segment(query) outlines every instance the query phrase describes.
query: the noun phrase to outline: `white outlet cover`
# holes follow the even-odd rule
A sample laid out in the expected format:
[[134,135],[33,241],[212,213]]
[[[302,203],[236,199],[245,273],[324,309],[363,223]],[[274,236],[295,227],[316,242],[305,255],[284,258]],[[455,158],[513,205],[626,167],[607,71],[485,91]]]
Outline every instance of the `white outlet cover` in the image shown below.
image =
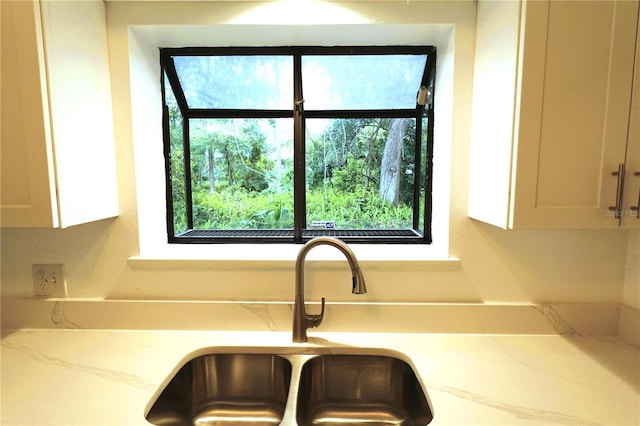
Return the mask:
[[60,264],[36,264],[32,266],[32,274],[33,280],[34,296],[55,297],[66,297],[67,294],[66,283],[64,275],[64,265]]

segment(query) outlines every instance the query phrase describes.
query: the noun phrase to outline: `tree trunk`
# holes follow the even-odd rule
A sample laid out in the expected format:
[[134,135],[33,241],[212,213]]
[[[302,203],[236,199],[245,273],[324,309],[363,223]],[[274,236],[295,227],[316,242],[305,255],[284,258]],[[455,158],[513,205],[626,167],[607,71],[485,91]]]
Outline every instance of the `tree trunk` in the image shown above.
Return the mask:
[[211,193],[215,192],[215,174],[214,155],[214,151],[213,149],[210,145],[207,149],[208,171],[210,191]]
[[232,154],[226,145],[225,150],[225,154],[227,165],[227,169],[228,181],[229,187],[233,188],[234,184],[234,169],[232,161]]
[[386,142],[381,164],[381,169],[379,193],[381,198],[385,201],[394,205],[397,205],[399,201],[400,163],[404,136],[408,128],[410,119],[406,118],[400,119],[392,119],[390,123],[390,127]]
[[370,186],[373,181],[372,176],[372,168],[374,168],[376,163],[375,153],[374,148],[374,144],[377,138],[378,133],[381,128],[381,124],[379,120],[373,133],[369,139],[368,144],[367,165],[365,174],[367,179],[366,184],[366,189],[369,190]]

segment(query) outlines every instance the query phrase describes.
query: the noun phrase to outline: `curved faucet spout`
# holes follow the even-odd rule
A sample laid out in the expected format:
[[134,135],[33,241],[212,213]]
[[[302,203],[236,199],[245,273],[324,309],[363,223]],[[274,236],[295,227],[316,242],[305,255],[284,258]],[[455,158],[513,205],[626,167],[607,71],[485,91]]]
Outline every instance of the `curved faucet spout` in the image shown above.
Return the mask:
[[304,297],[304,264],[306,256],[311,249],[319,245],[329,245],[338,249],[344,254],[348,261],[352,272],[352,293],[357,294],[363,294],[367,292],[365,280],[354,253],[345,243],[337,239],[328,237],[318,237],[311,240],[304,245],[299,252],[296,260],[295,291],[295,298],[293,318],[293,342],[307,342],[307,329],[317,327],[323,320],[324,312],[325,298],[321,298],[321,313],[318,315],[311,315],[306,312]]

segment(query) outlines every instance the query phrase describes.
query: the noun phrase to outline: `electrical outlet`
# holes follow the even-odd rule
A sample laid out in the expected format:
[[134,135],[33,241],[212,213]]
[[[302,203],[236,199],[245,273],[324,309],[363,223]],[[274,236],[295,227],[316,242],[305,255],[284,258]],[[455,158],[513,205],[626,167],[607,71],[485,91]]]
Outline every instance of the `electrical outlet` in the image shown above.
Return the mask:
[[34,293],[35,296],[61,297],[67,297],[66,283],[64,277],[64,268],[62,264],[38,264],[36,265],[32,265],[32,270]]

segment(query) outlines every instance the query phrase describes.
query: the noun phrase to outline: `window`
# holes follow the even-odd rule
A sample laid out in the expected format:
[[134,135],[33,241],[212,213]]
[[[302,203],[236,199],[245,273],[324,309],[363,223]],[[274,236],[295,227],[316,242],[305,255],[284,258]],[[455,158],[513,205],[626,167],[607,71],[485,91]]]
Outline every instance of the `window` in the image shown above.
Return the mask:
[[435,48],[427,46],[353,47],[209,48],[164,48],[160,50],[164,109],[163,125],[167,190],[167,223],[170,243],[260,242],[302,242],[320,235],[335,236],[349,242],[431,242],[431,205]]

